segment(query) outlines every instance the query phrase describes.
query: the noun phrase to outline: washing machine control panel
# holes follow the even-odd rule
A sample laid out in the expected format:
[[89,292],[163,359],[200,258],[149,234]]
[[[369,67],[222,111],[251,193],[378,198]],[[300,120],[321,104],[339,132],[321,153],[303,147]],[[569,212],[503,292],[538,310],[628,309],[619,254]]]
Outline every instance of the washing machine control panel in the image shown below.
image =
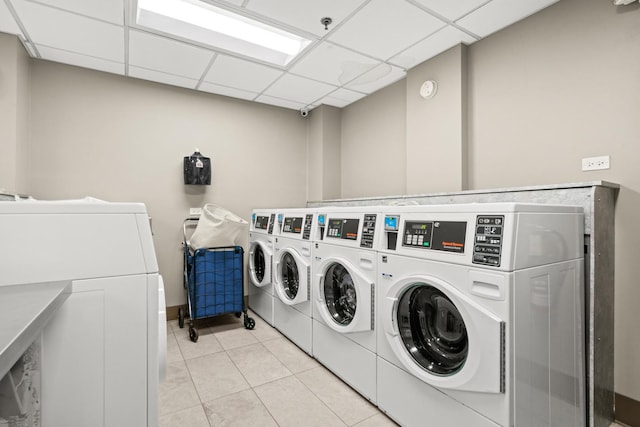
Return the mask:
[[[328,218],[327,223],[326,221],[327,227],[326,237],[333,238],[351,240],[358,240],[358,234],[360,222],[360,218]],[[374,241],[377,218],[377,214],[364,214],[361,236],[359,246],[363,248],[373,249],[374,245]]]
[[439,221],[405,221],[402,245],[406,247],[412,247],[450,252],[464,253],[467,222]]
[[305,219],[302,237],[303,240],[308,240],[310,239],[312,224],[313,218],[313,214],[306,214]]
[[269,221],[269,217],[267,216],[262,216],[258,215],[255,219],[255,229],[267,230],[268,229]]
[[359,223],[359,219],[347,219],[329,218],[327,229],[327,237],[351,240],[357,240]]
[[303,221],[303,217],[284,217],[284,223],[282,231],[286,233],[291,233],[300,234],[302,230]]
[[267,234],[273,234],[273,230],[275,221],[275,214],[271,214],[270,216],[268,228]]
[[503,238],[504,220],[504,216],[500,215],[482,215],[477,217],[476,229],[474,246],[473,263],[498,267],[501,262],[501,247]]
[[375,229],[376,224],[377,216],[376,214],[365,214],[364,219],[360,247],[372,249],[373,248]]

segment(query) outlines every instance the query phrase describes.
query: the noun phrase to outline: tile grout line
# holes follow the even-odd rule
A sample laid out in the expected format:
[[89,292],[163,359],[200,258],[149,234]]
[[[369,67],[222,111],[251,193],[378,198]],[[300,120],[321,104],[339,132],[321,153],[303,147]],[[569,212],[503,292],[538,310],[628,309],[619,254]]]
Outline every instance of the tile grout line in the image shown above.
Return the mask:
[[[184,358],[184,354],[182,353],[182,349],[179,343],[175,333],[176,332],[169,324],[167,328],[170,328],[171,333],[176,341],[176,345],[179,351],[182,358],[181,362],[183,363],[189,375],[189,378],[197,395],[198,395],[199,405],[195,405],[191,407],[187,408],[179,409],[170,413],[162,415],[163,417],[172,415],[182,411],[198,407],[202,409],[209,427],[213,427],[207,415],[199,393],[197,388],[195,385],[191,372],[187,363],[187,359]],[[158,414],[158,418],[160,418],[160,414]],[[171,363],[177,363],[177,361]]]
[[[351,426],[343,419],[334,411],[328,405],[325,401],[312,390],[307,386],[307,384],[295,375],[297,380],[301,382],[306,389],[317,399],[333,414],[346,426]],[[313,368],[313,369],[317,369],[322,368],[326,369],[331,375],[336,375],[333,372],[321,365]],[[312,369],[305,371],[306,373]],[[360,422],[363,420],[359,421]]]
[[[250,383],[244,374],[231,356],[228,353],[227,355],[236,368],[238,370],[249,386],[250,389],[258,399],[269,415],[275,423],[276,425],[280,427],[280,425],[272,413],[256,391],[254,386]],[[262,342],[258,342],[268,351],[271,351],[262,344]],[[268,382],[263,384],[257,385],[259,386],[270,383]],[[274,380],[270,382],[277,381],[278,380]],[[242,347],[236,347],[241,349]],[[224,353],[227,353],[226,349]]]
[[[293,377],[298,381],[332,414],[346,426],[352,427],[383,414],[381,411],[377,413],[351,424],[346,421],[335,411],[303,381],[298,376],[314,370],[323,367],[321,364],[294,372],[289,368],[281,358],[268,347],[264,343],[268,341],[285,340],[290,344],[295,346],[295,350],[307,357],[312,357],[302,350],[294,343],[275,328],[265,323],[264,327],[269,327],[276,331],[279,336],[272,338],[268,338],[263,341],[251,334],[257,342],[226,349],[219,343],[222,350],[217,352],[204,354],[188,360],[193,360],[213,354],[217,354],[224,352],[226,357],[231,361],[233,365],[238,371],[249,387],[248,389],[238,391],[213,399],[211,402],[249,390],[256,396],[265,410],[276,425],[281,426],[265,403],[257,392],[255,388],[287,378]],[[259,344],[281,364],[291,374],[280,378],[277,378],[255,386],[250,383],[245,375],[229,352],[241,348]],[[207,413],[205,404],[199,391],[195,384],[193,376],[176,335],[176,331],[171,327],[171,332],[178,346],[183,363],[187,370],[189,377],[198,397],[199,404],[192,407],[200,407],[204,413],[209,427],[213,427],[212,422]],[[336,378],[346,386],[353,390],[353,388],[346,383],[329,369],[324,367],[328,373]],[[207,328],[217,341],[216,334],[227,331],[214,332],[212,328]],[[175,411],[170,414],[164,416],[173,414],[180,411]]]
[[212,427],[211,423],[205,409],[203,400],[201,395],[193,379],[193,376],[190,369],[186,359],[183,359],[184,363],[190,378],[191,382],[200,402],[200,406],[202,409],[205,415],[206,420],[209,425],[209,427]]

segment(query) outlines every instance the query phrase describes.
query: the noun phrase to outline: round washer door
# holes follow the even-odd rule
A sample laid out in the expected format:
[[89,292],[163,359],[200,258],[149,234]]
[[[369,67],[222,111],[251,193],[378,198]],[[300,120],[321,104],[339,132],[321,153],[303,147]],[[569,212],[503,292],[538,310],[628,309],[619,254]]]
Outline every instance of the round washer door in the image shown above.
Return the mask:
[[272,280],[271,275],[272,253],[263,242],[256,241],[252,243],[249,252],[249,273],[251,282],[258,287],[262,287],[268,285]]
[[421,368],[434,375],[453,375],[463,367],[467,359],[469,351],[469,342],[465,322],[456,306],[442,291],[428,284],[420,283],[405,290],[399,298],[396,315],[396,321],[402,342],[408,353]]
[[309,297],[309,265],[305,261],[295,250],[289,249],[285,249],[280,252],[278,261],[276,263],[276,291],[281,301],[288,305],[293,305],[308,301]]
[[369,331],[373,329],[372,322],[372,294],[374,289],[372,280],[367,280],[361,272],[353,267],[347,260],[339,258],[328,258],[321,265],[317,283],[317,307],[325,323],[334,330],[342,333],[352,332]]
[[389,287],[381,299],[380,312],[385,338],[403,368],[421,380],[436,387],[468,391],[500,393],[505,391],[505,323],[481,305],[447,282],[431,276],[414,276],[399,280]]

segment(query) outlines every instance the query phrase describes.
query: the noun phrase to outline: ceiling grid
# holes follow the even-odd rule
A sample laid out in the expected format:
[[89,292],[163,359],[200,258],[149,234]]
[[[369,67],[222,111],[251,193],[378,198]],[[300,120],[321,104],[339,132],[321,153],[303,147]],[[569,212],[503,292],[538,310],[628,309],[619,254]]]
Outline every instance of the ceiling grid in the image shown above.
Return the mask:
[[[251,18],[310,40],[299,55],[280,65],[217,47],[141,26],[136,22],[139,0],[0,0],[0,32],[17,35],[32,57],[238,98],[293,109],[312,109],[323,104],[341,108],[405,77],[407,70],[460,43],[469,45],[553,4],[559,0],[388,0],[205,0],[200,1]],[[328,16],[333,20],[326,29],[320,20]],[[185,0],[193,4],[203,4],[196,0]]]

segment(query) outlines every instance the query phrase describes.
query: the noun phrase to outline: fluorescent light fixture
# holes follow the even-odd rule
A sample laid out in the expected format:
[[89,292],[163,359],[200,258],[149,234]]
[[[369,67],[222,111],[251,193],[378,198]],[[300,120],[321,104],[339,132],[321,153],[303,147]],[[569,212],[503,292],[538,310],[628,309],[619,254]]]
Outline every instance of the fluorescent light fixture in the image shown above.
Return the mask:
[[311,41],[302,37],[199,0],[137,0],[136,23],[140,26],[190,40],[224,50],[282,66],[286,66],[291,60],[309,45]]

